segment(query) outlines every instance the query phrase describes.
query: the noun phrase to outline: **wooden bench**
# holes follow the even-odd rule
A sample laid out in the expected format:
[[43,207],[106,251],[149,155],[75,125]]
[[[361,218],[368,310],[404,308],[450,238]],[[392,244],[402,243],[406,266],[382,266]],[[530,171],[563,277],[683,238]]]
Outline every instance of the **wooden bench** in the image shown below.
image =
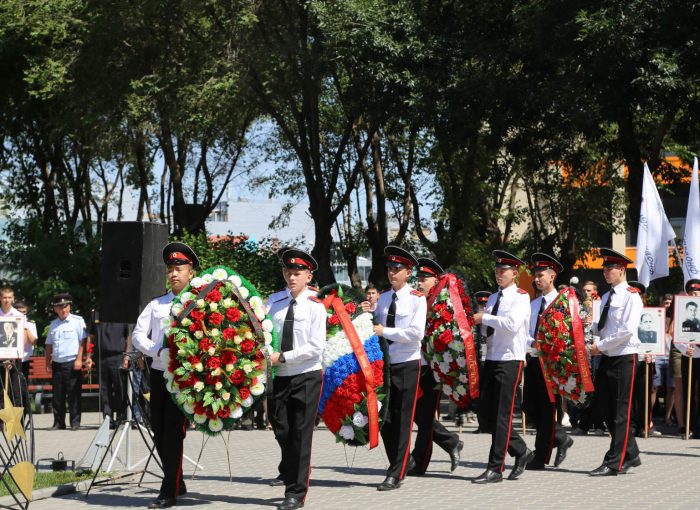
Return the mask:
[[[34,356],[30,358],[30,364],[28,386],[28,392],[34,396],[36,413],[41,413],[44,407],[48,405],[48,400],[42,404],[43,398],[52,396],[52,375],[47,369],[45,356]],[[84,364],[82,371],[81,397],[86,397],[97,396],[99,393],[99,386],[95,364],[89,374],[87,369]],[[90,382],[90,374],[94,382]]]

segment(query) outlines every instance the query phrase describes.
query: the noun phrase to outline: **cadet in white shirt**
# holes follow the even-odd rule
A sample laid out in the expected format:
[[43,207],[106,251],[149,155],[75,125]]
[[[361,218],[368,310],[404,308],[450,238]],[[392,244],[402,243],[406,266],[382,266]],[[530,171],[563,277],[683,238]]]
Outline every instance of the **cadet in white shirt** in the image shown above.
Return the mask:
[[318,264],[311,255],[301,250],[289,248],[282,253],[283,274],[288,288],[271,296],[269,312],[280,342],[280,351],[271,355],[272,364],[277,367],[272,393],[268,399],[269,418],[281,451],[278,477],[269,484],[275,486],[285,486],[285,500],[277,507],[282,510],[293,510],[304,506],[309,484],[312,440],[322,386],[322,369],[321,360],[326,341],[326,313],[325,308],[309,285]]
[[556,299],[559,294],[555,286],[556,275],[564,269],[561,263],[553,257],[543,253],[534,253],[531,258],[533,264],[534,284],[541,295],[531,302],[531,309],[528,342],[531,348],[528,356],[525,370],[523,396],[523,407],[528,419],[528,423],[534,425],[537,431],[535,443],[534,460],[527,466],[527,470],[543,470],[550,461],[552,449],[558,447],[554,465],[558,466],[564,461],[569,447],[573,445],[573,441],[557,423],[556,410],[561,408],[561,396],[555,394],[555,403],[551,403],[541,365],[533,345],[536,338],[541,316],[545,309]]
[[514,467],[509,476],[510,480],[518,479],[534,456],[512,425],[516,389],[520,381],[528,340],[528,327],[530,319],[530,296],[516,284],[519,268],[524,262],[508,252],[497,250],[493,252],[496,261],[495,278],[500,290],[490,296],[485,311],[474,315],[475,324],[480,324],[487,339],[487,353],[481,380],[481,400],[480,427],[493,435],[486,472],[471,481],[480,484],[501,482],[507,453],[516,458]]
[[[426,339],[423,340],[419,381],[422,396],[418,398],[414,415],[414,421],[418,429],[416,437],[414,449],[409,458],[408,471],[409,476],[421,475],[425,473],[431,459],[433,442],[439,446],[450,455],[450,469],[453,473],[459,465],[461,451],[464,446],[457,433],[449,431],[436,418],[436,413],[439,409],[442,387],[436,387],[436,381],[431,367],[425,358],[424,352]],[[421,292],[428,296],[436,292],[440,276],[444,274],[443,268],[434,260],[427,258],[419,258],[417,267],[418,285]]]
[[[385,339],[389,345],[389,361],[391,365],[391,375],[388,408],[381,432],[389,463],[385,479],[377,488],[380,492],[399,488],[406,474],[410,448],[411,433],[418,389],[421,353],[421,342],[425,331],[427,308],[426,298],[421,293],[412,289],[407,283],[413,269],[417,264],[417,260],[407,251],[395,246],[387,246],[384,251],[387,258],[388,278],[392,288],[380,295],[375,312],[375,334]],[[364,311],[369,311],[370,303],[366,301],[361,304]]]
[[626,269],[631,260],[618,252],[607,248],[600,248],[600,255],[603,260],[603,272],[606,282],[612,286],[611,290],[602,297],[600,319],[592,324],[592,331],[601,339],[592,345],[590,351],[592,355],[603,354],[595,379],[596,383],[596,399],[601,398],[600,405],[611,435],[610,449],[606,452],[602,465],[589,473],[592,476],[615,476],[641,464],[639,453],[634,434],[630,432],[632,402],[639,344],[638,329],[643,308],[643,304],[639,294],[639,290],[629,285],[626,280]]
[[194,269],[199,266],[198,257],[191,248],[183,243],[174,242],[168,244],[163,250],[163,259],[167,268],[167,277],[171,287],[171,291],[152,300],[140,314],[132,334],[132,342],[134,347],[153,359],[150,372],[151,394],[150,400],[151,422],[156,449],[161,460],[164,473],[158,497],[147,508],[167,508],[176,504],[176,497],[187,493],[182,477],[183,444],[186,433],[186,418],[173,401],[166,387],[166,383],[163,373],[166,367],[168,356],[168,348],[164,346],[164,334],[170,319],[171,304],[176,295],[185,289],[194,275]]

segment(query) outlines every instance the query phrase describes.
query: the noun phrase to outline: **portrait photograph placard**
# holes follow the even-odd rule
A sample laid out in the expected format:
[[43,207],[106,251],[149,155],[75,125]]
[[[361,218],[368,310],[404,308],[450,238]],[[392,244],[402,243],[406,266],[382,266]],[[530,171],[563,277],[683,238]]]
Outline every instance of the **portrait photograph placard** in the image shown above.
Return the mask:
[[675,342],[684,343],[700,344],[700,297],[683,295],[676,295],[674,299],[674,329],[673,336]]
[[14,359],[21,358],[23,354],[24,328],[25,316],[2,316],[0,319],[0,358],[7,359]]
[[661,307],[644,307],[640,319],[640,324],[638,330],[638,337],[640,341],[639,354],[651,354],[657,356],[662,356],[666,355],[665,328],[665,308]]

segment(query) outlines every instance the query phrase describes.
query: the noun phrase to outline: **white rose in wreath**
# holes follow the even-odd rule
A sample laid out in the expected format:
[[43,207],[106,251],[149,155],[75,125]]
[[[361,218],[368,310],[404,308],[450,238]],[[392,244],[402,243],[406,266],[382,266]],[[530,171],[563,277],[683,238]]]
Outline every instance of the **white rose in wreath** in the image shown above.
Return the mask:
[[212,272],[212,275],[215,280],[219,280],[222,281],[227,279],[228,275],[226,271],[226,270],[219,268]]
[[223,420],[221,420],[217,418],[213,419],[211,419],[208,424],[208,428],[213,432],[217,432],[222,430],[224,425]]
[[[191,281],[190,283],[191,287],[196,288],[202,287],[205,283],[203,279],[200,277],[194,277]],[[190,299],[193,299],[194,295],[190,294],[191,295]]]
[[365,427],[368,423],[368,418],[360,412],[358,411],[353,414],[353,415],[352,419],[353,423],[356,427],[361,428]]
[[199,424],[202,424],[206,422],[207,418],[206,414],[195,414],[194,417],[194,421]]
[[355,436],[354,430],[352,426],[350,425],[343,425],[338,432],[340,436],[346,440],[352,440]]

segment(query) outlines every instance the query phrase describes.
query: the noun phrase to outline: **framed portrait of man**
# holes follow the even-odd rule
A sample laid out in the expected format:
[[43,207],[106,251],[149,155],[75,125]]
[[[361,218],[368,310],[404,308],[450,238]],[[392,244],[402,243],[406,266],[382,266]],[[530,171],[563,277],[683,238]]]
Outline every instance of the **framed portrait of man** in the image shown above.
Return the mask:
[[700,297],[681,295],[676,295],[674,301],[674,330],[673,334],[675,342],[686,343],[700,344]]
[[0,319],[0,358],[7,359],[14,359],[21,358],[23,354],[24,330],[24,316],[2,316]]
[[640,319],[640,324],[638,330],[638,337],[640,341],[639,354],[651,354],[657,356],[662,356],[666,355],[665,340],[665,309],[662,307],[644,307]]

